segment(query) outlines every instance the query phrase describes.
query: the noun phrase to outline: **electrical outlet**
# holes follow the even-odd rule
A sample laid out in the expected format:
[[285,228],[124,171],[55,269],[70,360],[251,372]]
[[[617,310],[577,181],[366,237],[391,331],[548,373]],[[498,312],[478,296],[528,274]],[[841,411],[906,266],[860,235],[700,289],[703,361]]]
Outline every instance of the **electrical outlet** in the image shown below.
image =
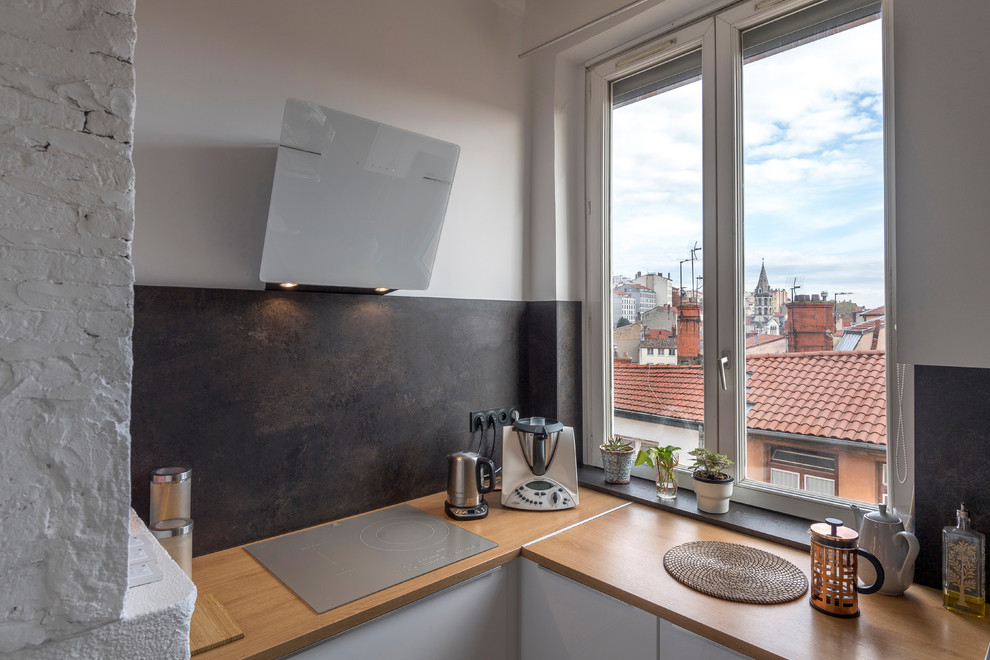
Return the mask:
[[509,425],[519,416],[518,406],[507,406],[505,407],[495,408],[479,411],[474,411],[470,413],[470,428],[471,432],[480,431],[488,431],[494,427],[497,428]]

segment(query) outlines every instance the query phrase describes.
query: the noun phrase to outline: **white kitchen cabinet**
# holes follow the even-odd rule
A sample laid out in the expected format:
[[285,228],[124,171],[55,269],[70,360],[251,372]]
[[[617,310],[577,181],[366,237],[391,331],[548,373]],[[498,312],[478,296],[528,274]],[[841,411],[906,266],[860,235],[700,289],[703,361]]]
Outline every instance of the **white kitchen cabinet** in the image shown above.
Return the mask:
[[392,657],[407,660],[595,660],[626,657],[638,660],[736,660],[747,657],[525,559],[520,559],[451,587],[293,654],[294,660],[343,660]]
[[662,619],[658,619],[658,660],[737,660],[749,657],[738,653],[713,641],[672,624]]
[[347,660],[363,658],[399,658],[406,660],[508,660],[516,657],[518,632],[509,605],[516,602],[514,573],[518,567],[510,563],[420,600],[298,652],[290,657],[297,660]]
[[660,660],[736,660],[747,657],[712,641],[542,567],[526,559],[520,559],[520,608],[521,660],[600,660],[604,658],[656,658]]
[[542,567],[526,559],[520,559],[519,618],[521,660],[601,660],[605,658],[634,658],[641,660],[657,657],[657,619],[652,615]]

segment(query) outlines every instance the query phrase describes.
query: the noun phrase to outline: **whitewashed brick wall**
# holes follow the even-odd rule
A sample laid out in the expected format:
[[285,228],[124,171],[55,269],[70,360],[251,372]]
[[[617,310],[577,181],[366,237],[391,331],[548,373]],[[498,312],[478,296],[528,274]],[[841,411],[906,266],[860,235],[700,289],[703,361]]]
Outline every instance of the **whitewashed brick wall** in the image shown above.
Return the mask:
[[134,185],[131,145],[135,92],[133,57],[135,39],[134,0],[3,0],[0,4],[0,654],[41,645],[119,619],[126,583],[126,546],[129,494],[129,441],[133,267],[130,260]]

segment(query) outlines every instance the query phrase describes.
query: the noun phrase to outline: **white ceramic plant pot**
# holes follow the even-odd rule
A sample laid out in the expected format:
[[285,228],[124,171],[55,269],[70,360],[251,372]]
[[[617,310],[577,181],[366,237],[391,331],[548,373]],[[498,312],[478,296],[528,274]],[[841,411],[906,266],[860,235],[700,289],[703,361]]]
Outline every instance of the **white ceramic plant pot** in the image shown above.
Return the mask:
[[715,514],[723,514],[729,511],[729,501],[733,490],[734,478],[726,481],[713,481],[705,480],[694,477],[695,492],[697,497],[697,507],[700,511]]

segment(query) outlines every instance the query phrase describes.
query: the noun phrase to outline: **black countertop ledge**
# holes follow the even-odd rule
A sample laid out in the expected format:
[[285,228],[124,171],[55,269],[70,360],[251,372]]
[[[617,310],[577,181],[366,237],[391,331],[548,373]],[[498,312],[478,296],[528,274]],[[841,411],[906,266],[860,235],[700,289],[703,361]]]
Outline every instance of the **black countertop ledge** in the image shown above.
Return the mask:
[[729,511],[724,514],[710,514],[698,510],[694,491],[680,488],[674,502],[659,500],[656,495],[655,481],[632,476],[629,484],[610,484],[605,482],[603,469],[582,464],[578,469],[579,486],[606,493],[651,507],[681,515],[751,536],[775,542],[797,549],[810,551],[810,540],[809,529],[813,521],[731,501]]

